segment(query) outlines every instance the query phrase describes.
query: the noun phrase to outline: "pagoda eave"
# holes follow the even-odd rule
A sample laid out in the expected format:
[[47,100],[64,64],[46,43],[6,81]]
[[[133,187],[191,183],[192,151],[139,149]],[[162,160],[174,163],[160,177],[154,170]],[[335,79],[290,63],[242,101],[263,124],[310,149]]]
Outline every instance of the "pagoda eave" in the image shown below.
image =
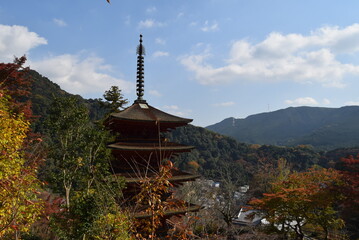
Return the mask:
[[146,123],[153,124],[171,124],[180,126],[185,125],[193,121],[193,119],[189,119],[176,116],[167,113],[153,107],[147,104],[142,104],[136,102],[128,108],[118,113],[111,113],[110,118],[116,119],[122,121],[127,121],[131,123],[137,122],[142,124]]
[[192,146],[179,145],[169,146],[160,146],[158,145],[146,146],[134,144],[133,145],[127,144],[120,144],[116,143],[118,144],[111,144],[107,147],[115,150],[130,151],[147,151],[151,152],[155,151],[170,152],[187,152],[195,148]]
[[[160,132],[167,131],[181,127],[186,125],[193,120],[187,122],[179,121],[178,122],[161,120],[162,119],[154,120],[131,120],[126,118],[122,118],[111,116],[111,118],[106,121],[105,125],[109,128],[116,131],[125,130],[132,127],[139,127],[143,128],[155,126]],[[116,127],[111,127],[114,125]]]
[[[169,178],[168,181],[172,183],[172,184],[177,182],[177,183],[189,181],[192,181],[196,179],[201,177],[200,175],[190,174],[184,174],[186,175],[182,175],[174,176]],[[144,179],[140,177],[134,177],[132,178],[125,178],[125,182],[128,184],[137,183],[139,183]],[[120,174],[119,176],[121,176]]]
[[[189,206],[181,208],[177,208],[168,210],[164,212],[163,216],[167,216],[165,217],[176,215],[183,215],[188,212],[198,212],[202,207],[197,205],[191,204]],[[138,219],[149,218],[153,215],[152,214],[145,212],[136,212],[135,214],[134,212],[134,217]]]

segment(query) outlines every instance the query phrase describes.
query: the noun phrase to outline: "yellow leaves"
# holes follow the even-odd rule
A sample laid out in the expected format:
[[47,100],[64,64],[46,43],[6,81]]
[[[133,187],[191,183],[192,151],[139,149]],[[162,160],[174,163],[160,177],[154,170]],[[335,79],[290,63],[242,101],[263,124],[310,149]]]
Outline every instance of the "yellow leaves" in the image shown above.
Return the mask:
[[124,240],[126,239],[131,240],[129,231],[130,221],[128,217],[123,213],[119,210],[118,210],[114,213],[108,213],[100,216],[94,223],[94,228],[99,230],[98,231],[94,236],[93,235],[94,239],[103,240]]
[[12,114],[8,111],[5,99],[2,98],[0,102],[0,153],[0,178],[6,178],[11,175],[15,174],[19,174],[20,169],[24,162],[21,150],[23,146],[23,141],[25,138],[29,127],[29,123],[23,120],[22,116],[16,116]]
[[84,166],[84,159],[82,157],[78,157],[77,159],[77,163],[78,167],[80,167]]
[[0,203],[0,237],[12,231],[15,228],[6,228],[7,225],[11,224],[16,226],[22,231],[27,231],[29,227],[33,222],[37,220],[43,206],[43,202],[38,200],[35,192],[33,191],[34,185],[36,186],[37,181],[35,177],[31,175],[19,176],[14,175],[5,179],[3,177],[0,181]]
[[36,169],[31,169],[25,166],[25,160],[23,156],[23,143],[29,128],[29,123],[23,119],[23,115],[16,115],[11,113],[8,108],[6,98],[2,97],[0,100],[0,238],[2,238],[7,234],[17,231],[28,231],[31,224],[38,219],[43,204],[37,198],[35,189],[38,187],[38,181],[36,178]]

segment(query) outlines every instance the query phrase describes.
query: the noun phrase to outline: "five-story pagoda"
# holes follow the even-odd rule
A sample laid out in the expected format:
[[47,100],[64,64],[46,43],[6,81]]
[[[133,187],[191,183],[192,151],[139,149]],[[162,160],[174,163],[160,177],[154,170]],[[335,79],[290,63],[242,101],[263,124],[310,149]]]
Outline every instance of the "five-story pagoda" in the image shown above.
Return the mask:
[[[191,151],[193,147],[170,142],[165,138],[161,134],[186,125],[192,121],[192,119],[181,118],[161,111],[149,105],[144,98],[144,60],[145,50],[142,44],[142,35],[140,35],[140,43],[137,48],[137,98],[131,106],[120,112],[116,113],[112,113],[106,122],[107,127],[117,136],[115,142],[108,145],[112,150],[114,159],[111,163],[114,173],[126,179],[126,186],[123,192],[125,202],[127,206],[132,206],[134,210],[134,216],[137,218],[147,218],[151,215],[144,210],[147,206],[136,206],[136,197],[141,191],[141,184],[144,179],[149,179],[157,177],[165,161],[169,160],[181,153]],[[179,205],[172,204],[172,206],[178,206],[164,209],[161,222],[165,225],[165,220],[174,216],[178,216],[190,211],[197,211],[200,207],[188,204]],[[168,180],[172,186],[177,186],[187,181],[193,180],[200,176],[190,174],[176,169],[172,169]],[[176,201],[168,192],[163,197],[162,201]]]

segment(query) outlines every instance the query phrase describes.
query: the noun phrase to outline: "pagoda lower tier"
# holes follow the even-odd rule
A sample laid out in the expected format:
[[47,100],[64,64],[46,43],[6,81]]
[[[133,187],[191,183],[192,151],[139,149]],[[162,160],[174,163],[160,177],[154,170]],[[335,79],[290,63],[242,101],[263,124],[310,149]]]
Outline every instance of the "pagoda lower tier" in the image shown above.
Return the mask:
[[[122,190],[125,200],[130,201],[141,191],[141,182],[145,179],[151,179],[156,177],[157,173],[153,171],[149,171],[145,172],[135,172],[119,173],[114,176],[120,177],[124,177],[126,185],[124,189]],[[170,175],[171,175],[168,179],[172,186],[172,188],[176,188],[180,186],[184,183],[188,181],[193,181],[201,176],[197,174],[194,174],[182,171],[174,168],[175,169],[171,169]]]
[[115,173],[126,173],[141,172],[158,171],[163,159],[170,159],[182,153],[191,151],[193,147],[170,142],[163,142],[159,141],[157,142],[140,140],[134,141],[132,138],[132,142],[122,141],[110,144],[108,146],[112,151],[115,160],[111,162],[112,168]]

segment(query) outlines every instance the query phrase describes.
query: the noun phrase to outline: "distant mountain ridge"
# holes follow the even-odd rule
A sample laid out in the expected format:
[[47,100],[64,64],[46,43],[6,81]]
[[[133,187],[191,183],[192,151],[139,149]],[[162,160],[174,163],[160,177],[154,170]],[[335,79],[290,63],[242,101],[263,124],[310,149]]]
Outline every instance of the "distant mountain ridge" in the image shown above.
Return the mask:
[[243,119],[228,118],[216,124],[205,127],[212,131],[225,135],[230,136],[241,142],[253,144],[265,144],[285,146],[306,145],[311,145],[317,149],[328,150],[341,147],[351,147],[359,145],[359,106],[347,106],[339,108],[307,107],[291,107],[271,112],[256,114]]

